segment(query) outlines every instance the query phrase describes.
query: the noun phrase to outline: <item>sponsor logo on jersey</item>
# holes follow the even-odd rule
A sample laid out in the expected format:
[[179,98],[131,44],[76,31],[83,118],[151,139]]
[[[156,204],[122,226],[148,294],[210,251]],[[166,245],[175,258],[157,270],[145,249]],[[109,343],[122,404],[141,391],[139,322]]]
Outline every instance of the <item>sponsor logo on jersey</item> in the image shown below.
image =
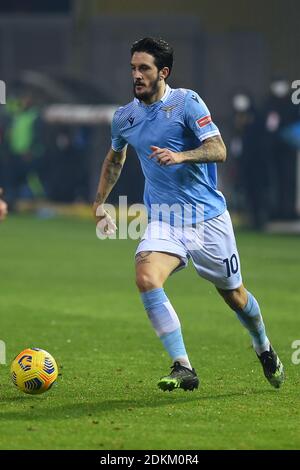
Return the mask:
[[135,119],[135,117],[130,117],[129,116],[128,121],[130,124],[132,126]]
[[201,128],[204,127],[212,122],[212,119],[210,115],[203,117],[199,119],[196,121],[197,125]]

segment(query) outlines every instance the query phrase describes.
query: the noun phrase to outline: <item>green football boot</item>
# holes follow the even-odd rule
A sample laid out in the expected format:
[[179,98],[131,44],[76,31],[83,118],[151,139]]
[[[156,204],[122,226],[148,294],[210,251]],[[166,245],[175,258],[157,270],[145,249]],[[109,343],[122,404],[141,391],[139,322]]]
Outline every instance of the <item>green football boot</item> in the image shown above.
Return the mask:
[[172,370],[170,375],[162,377],[158,382],[158,386],[161,390],[166,391],[171,391],[180,388],[186,391],[193,391],[194,389],[199,387],[199,380],[196,373],[194,369],[190,369],[183,366],[178,362],[176,361],[171,368]]
[[273,349],[271,345],[269,351],[264,351],[261,355],[257,355],[262,365],[265,376],[269,382],[273,387],[278,388],[283,384],[285,377],[283,364],[281,362],[276,353]]

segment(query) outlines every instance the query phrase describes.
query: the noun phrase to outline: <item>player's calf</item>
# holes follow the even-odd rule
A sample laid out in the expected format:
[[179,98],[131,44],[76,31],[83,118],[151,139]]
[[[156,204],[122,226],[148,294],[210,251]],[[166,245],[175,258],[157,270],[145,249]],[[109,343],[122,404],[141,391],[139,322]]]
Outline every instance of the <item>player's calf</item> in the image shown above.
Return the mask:
[[285,376],[283,366],[276,353],[273,349],[266,334],[265,326],[263,320],[258,302],[249,291],[248,293],[242,285],[240,288],[232,291],[219,291],[220,293],[228,304],[236,313],[239,320],[248,331],[252,338],[253,346],[260,361],[263,368],[264,374],[271,385],[276,388],[280,387],[284,381]]

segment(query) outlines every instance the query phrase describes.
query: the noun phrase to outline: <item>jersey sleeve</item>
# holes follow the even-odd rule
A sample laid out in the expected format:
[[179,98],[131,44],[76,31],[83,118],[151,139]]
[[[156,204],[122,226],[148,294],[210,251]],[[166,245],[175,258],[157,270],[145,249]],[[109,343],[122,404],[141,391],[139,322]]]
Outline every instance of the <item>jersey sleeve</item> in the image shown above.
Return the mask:
[[126,140],[121,136],[120,127],[120,110],[123,108],[119,108],[114,114],[111,126],[111,140],[112,144],[111,145],[113,150],[117,152],[119,152],[124,149],[124,148],[127,144]]
[[211,137],[216,136],[221,134],[217,126],[213,123],[211,115],[204,101],[200,98],[198,94],[192,91],[188,91],[185,102],[185,106],[184,115],[186,124],[201,142]]

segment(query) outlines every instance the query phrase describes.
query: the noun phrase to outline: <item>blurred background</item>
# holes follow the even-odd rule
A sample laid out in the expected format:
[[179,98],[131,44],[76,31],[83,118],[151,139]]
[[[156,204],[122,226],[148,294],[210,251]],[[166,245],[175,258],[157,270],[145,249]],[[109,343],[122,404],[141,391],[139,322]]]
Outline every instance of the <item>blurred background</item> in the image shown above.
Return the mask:
[[[115,108],[132,100],[132,86],[130,68],[130,47],[133,41],[149,35],[163,37],[175,47],[175,64],[169,83],[173,86],[195,89],[206,102],[222,134],[228,149],[228,161],[219,167],[219,187],[226,196],[230,210],[238,222],[259,230],[281,228],[298,231],[300,222],[300,106],[292,102],[293,82],[300,79],[300,30],[299,26],[300,4],[298,0],[278,0],[268,1],[229,0],[222,2],[207,0],[154,0],[150,2],[111,0],[0,0],[0,79],[6,82],[6,105],[0,105],[0,183],[12,211],[31,210],[44,218],[56,214],[63,207],[66,212],[86,207],[87,212],[95,194],[101,163],[110,145],[110,124]],[[129,203],[142,202],[143,178],[137,157],[130,148],[124,171],[109,200],[116,203],[120,194],[127,195]]]

